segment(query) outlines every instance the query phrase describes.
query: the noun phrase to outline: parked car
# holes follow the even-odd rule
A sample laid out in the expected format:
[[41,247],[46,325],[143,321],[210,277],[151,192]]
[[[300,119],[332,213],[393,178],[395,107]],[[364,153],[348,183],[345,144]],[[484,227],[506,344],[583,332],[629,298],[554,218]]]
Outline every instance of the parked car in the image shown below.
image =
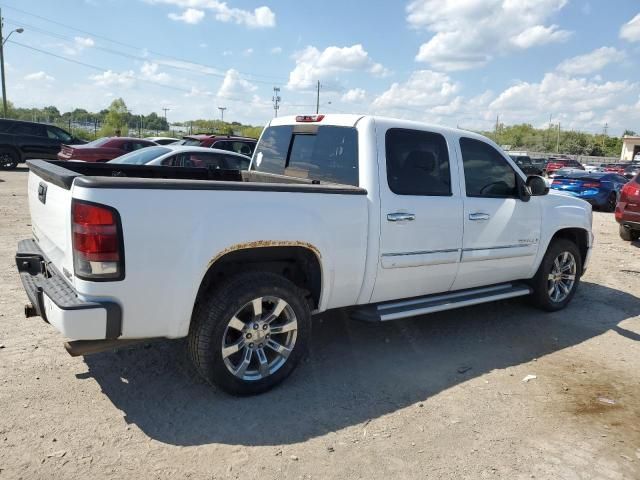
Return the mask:
[[621,238],[626,241],[636,240],[640,239],[640,174],[637,174],[634,178],[623,187],[620,196],[618,203],[615,210],[615,216],[616,220],[619,224],[619,233]]
[[154,146],[135,151],[119,157],[108,162],[112,164],[146,165],[155,166],[166,166],[200,168],[208,168],[228,170],[247,170],[250,164],[251,159],[243,155],[232,152],[216,149],[178,145],[165,145],[163,146]]
[[56,157],[60,160],[79,160],[87,162],[106,162],[127,153],[157,144],[148,140],[129,137],[104,137],[82,145],[64,145]]
[[551,175],[557,170],[564,168],[570,168],[584,170],[584,166],[576,160],[565,158],[557,158],[553,157],[549,159],[546,168],[546,174]]
[[575,172],[580,172],[584,171],[579,169],[573,168],[561,168],[548,175],[548,179],[552,181],[556,176],[560,176],[569,175]]
[[627,165],[624,170],[624,174],[625,178],[630,179],[634,178],[639,172],[640,174],[640,163],[635,163],[634,161],[634,163]]
[[153,142],[159,145],[166,145],[175,143],[180,141],[179,139],[170,137],[145,137],[145,139]]
[[584,166],[584,170],[587,172],[600,172],[605,170],[600,166],[596,165],[590,165],[586,164],[582,166]]
[[543,173],[543,169],[533,164],[531,158],[527,155],[521,155],[510,153],[509,155],[515,162],[518,166],[527,176],[534,175],[541,176]]
[[255,148],[257,141],[256,139],[245,137],[202,134],[201,134],[184,136],[181,144],[189,146],[197,146],[208,147],[235,152],[251,157]]
[[619,175],[624,175],[624,174],[626,167],[630,164],[626,163],[613,163],[609,164],[606,164],[603,171],[611,173],[615,173]]
[[[198,371],[208,381],[235,395],[265,392],[286,378],[300,361],[310,341],[312,314],[351,305],[350,315],[363,321],[381,322],[519,296],[530,296],[532,303],[547,311],[559,311],[571,301],[587,265],[593,240],[591,206],[580,199],[550,194],[542,177],[527,177],[495,143],[477,133],[388,118],[343,114],[277,117],[263,130],[250,170],[227,181],[205,180],[210,170],[109,164],[29,162],[29,200],[33,238],[19,243],[16,261],[30,303],[24,312],[43,317],[69,339],[68,349],[74,356],[116,347],[129,339],[189,337],[188,348]],[[180,179],[150,178],[161,169],[183,175]],[[126,177],[118,174],[126,166]]]
[[588,172],[580,170],[575,170],[564,173],[564,169],[557,171],[552,183],[551,188],[587,201],[593,206],[607,211],[614,212],[622,187],[627,183],[627,179],[615,173],[599,172]]
[[63,129],[53,125],[8,119],[0,119],[0,168],[9,169],[16,168],[19,163],[31,158],[48,159],[55,159],[60,149],[62,144],[84,144],[84,141],[75,137]]

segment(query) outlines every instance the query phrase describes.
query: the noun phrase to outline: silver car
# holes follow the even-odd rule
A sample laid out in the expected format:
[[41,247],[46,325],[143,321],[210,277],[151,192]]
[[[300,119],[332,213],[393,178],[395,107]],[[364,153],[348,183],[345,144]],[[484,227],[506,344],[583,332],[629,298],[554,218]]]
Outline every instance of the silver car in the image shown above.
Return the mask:
[[248,156],[224,150],[193,146],[175,145],[150,146],[127,154],[110,161],[109,163],[120,164],[200,168],[207,168],[227,170],[248,170],[251,160]]

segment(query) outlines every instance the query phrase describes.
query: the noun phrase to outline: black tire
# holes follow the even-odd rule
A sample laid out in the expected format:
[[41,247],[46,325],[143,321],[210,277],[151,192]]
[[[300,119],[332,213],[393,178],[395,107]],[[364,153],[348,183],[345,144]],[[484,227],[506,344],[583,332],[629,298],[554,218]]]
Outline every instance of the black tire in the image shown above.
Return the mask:
[[16,153],[11,150],[0,150],[0,169],[8,170],[15,169],[19,163],[19,159]]
[[635,241],[639,239],[640,237],[640,231],[638,230],[633,230],[628,228],[623,225],[619,225],[619,234],[621,239],[625,241]]
[[611,193],[608,198],[606,203],[603,208],[604,211],[609,212],[614,212],[617,204],[617,195],[615,192],[611,192]]
[[[548,311],[557,311],[566,307],[573,297],[578,287],[582,270],[582,259],[578,248],[576,244],[566,239],[556,239],[550,244],[537,272],[529,284],[533,287],[533,292],[530,297],[531,303],[538,308]],[[575,262],[575,266],[574,281],[567,295],[561,300],[557,301],[552,298],[549,292],[550,288],[549,283],[550,281],[549,276],[553,273],[554,261],[565,252],[567,252],[572,255]]]
[[[279,275],[266,272],[249,272],[233,276],[217,286],[213,292],[206,294],[197,302],[192,318],[188,344],[191,358],[197,370],[206,381],[233,395],[254,395],[270,390],[290,375],[306,353],[311,331],[311,316],[309,306],[302,291],[287,279]],[[251,334],[253,330],[229,330],[231,319],[240,317],[246,307],[255,299],[267,297],[284,300],[291,309],[279,315],[294,313],[297,324],[297,328],[293,346],[287,358],[278,354],[267,345],[271,340],[259,339],[262,352],[271,355],[274,362],[279,358],[284,358],[284,364],[265,376],[255,379],[244,379],[234,375],[223,358],[223,342],[227,342],[229,334],[237,334],[238,339],[246,343],[244,336]],[[254,369],[258,367],[260,357],[251,342],[253,353],[249,355]],[[240,351],[228,357],[228,361],[235,355],[244,355],[249,344]],[[254,332],[256,340],[263,329]],[[248,320],[245,325],[251,326],[255,320]],[[291,339],[290,334],[285,334],[287,339]],[[278,334],[274,333],[273,340]],[[262,303],[268,307],[269,303]]]

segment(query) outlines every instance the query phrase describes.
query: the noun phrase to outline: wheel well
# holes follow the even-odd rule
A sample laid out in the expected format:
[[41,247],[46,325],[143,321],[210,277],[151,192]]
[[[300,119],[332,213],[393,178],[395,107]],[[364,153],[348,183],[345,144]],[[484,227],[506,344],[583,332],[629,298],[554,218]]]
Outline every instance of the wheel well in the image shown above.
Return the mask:
[[552,241],[559,238],[563,238],[573,242],[578,248],[580,252],[581,258],[581,263],[584,267],[588,250],[588,233],[586,230],[579,228],[566,228],[558,231],[553,235]]
[[319,306],[321,290],[321,267],[317,254],[308,248],[296,246],[279,246],[275,247],[245,248],[229,252],[218,259],[210,266],[202,281],[198,293],[198,298],[204,293],[211,290],[222,281],[237,273],[249,271],[265,271],[275,273],[286,278],[304,291],[305,296],[313,309]]

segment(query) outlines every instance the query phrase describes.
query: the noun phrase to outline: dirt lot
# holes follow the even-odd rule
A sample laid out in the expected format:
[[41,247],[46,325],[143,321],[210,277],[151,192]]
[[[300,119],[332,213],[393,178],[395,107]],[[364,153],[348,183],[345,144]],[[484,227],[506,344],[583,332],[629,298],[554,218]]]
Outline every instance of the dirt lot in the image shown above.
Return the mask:
[[[571,306],[562,313],[544,314],[519,301],[497,303],[382,325],[369,325],[349,321],[342,311],[317,317],[310,357],[282,387],[260,397],[235,399],[206,386],[191,369],[182,341],[167,341],[81,358],[70,358],[62,347],[62,338],[39,318],[24,319],[23,308],[26,299],[13,264],[17,240],[30,236],[25,169],[0,174],[0,478],[183,478],[202,479],[235,478],[395,479],[436,478],[640,479],[640,245],[621,242],[612,214],[595,213],[596,247],[590,268]],[[522,382],[528,374],[538,378]]]

